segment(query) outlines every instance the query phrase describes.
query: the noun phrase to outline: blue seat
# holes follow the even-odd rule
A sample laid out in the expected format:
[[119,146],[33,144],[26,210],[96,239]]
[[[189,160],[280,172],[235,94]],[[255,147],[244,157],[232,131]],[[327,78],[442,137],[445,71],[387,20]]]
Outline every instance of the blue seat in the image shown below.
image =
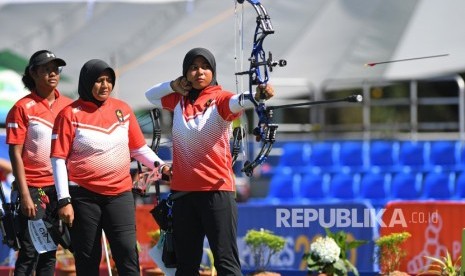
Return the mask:
[[428,173],[424,176],[423,183],[423,199],[442,199],[444,200],[453,198],[453,189],[455,182],[455,174],[450,172],[437,172],[433,171],[433,172]]
[[369,165],[372,170],[377,171],[393,171],[394,166],[397,162],[398,142],[389,140],[376,140],[369,143]]
[[420,141],[404,141],[400,143],[399,152],[399,158],[398,162],[399,170],[410,171],[427,171],[427,150],[428,142]]
[[364,171],[365,169],[366,152],[365,147],[365,142],[361,141],[344,141],[340,143],[339,150],[339,164],[345,171],[360,172]]
[[431,166],[436,170],[455,170],[459,163],[460,157],[460,143],[456,141],[446,140],[441,141],[434,141],[430,142],[430,146],[429,161]]
[[327,196],[327,191],[329,183],[329,174],[323,174],[310,172],[303,175],[300,184],[300,190],[299,195],[302,199],[317,200],[324,200]]
[[382,172],[369,172],[364,174],[360,181],[360,187],[359,198],[370,202],[374,208],[378,209],[384,207],[388,200],[388,193],[390,182],[390,174]]
[[309,164],[309,158],[311,150],[311,144],[304,142],[290,142],[282,145],[282,154],[278,166],[283,166],[290,167],[295,171],[303,171],[303,168]]
[[457,199],[465,199],[465,172],[462,172],[461,174],[457,176],[455,184],[455,190],[454,197]]
[[332,172],[336,171],[336,161],[335,145],[338,142],[316,142],[312,144],[310,157],[309,164],[311,169],[318,172]]
[[392,199],[413,200],[417,199],[421,196],[422,174],[420,173],[404,172],[400,172],[393,175],[391,183],[391,189],[390,196]]
[[291,201],[295,199],[295,193],[298,183],[300,176],[297,177],[296,175],[287,170],[280,170],[280,172],[275,173],[272,177],[269,184],[269,189],[268,193],[267,200],[272,202]]
[[328,197],[334,199],[343,199],[347,200],[356,198],[358,193],[358,182],[360,177],[359,174],[343,173],[337,173],[331,176],[328,193]]

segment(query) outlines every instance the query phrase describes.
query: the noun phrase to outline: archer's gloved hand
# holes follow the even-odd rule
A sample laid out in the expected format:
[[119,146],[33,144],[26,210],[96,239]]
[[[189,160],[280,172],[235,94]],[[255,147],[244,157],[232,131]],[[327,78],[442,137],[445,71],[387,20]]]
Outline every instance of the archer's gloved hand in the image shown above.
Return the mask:
[[261,99],[263,99],[267,100],[273,97],[274,95],[274,91],[273,87],[269,84],[260,84],[262,85],[258,85],[256,89],[255,100],[258,101]]

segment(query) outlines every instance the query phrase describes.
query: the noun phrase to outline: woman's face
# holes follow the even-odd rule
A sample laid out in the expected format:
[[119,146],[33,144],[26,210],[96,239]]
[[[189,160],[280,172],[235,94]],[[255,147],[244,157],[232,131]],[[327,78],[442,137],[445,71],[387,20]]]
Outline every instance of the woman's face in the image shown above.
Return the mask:
[[186,76],[187,80],[191,83],[194,89],[201,90],[210,85],[213,79],[213,74],[211,66],[205,58],[201,56],[197,56],[189,67],[187,71]]
[[57,66],[57,64],[53,61],[36,67],[31,72],[31,76],[33,79],[37,90],[46,90],[55,89],[58,84],[60,79],[61,67]]
[[109,71],[110,70],[105,70],[97,79],[94,84],[92,88],[92,94],[95,99],[102,102],[108,99],[113,89],[113,81],[112,76]]

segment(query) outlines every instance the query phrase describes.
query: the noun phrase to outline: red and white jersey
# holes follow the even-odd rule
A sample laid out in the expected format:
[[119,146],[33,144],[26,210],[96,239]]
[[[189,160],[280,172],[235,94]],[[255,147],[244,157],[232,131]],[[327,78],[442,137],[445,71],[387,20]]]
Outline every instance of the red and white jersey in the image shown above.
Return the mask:
[[48,100],[39,96],[34,92],[27,95],[16,102],[9,112],[6,119],[6,143],[12,145],[23,145],[22,160],[23,160],[27,185],[33,187],[43,187],[53,185],[54,183],[52,167],[50,158],[51,138],[54,121],[57,115],[63,108],[71,103],[71,99],[60,94],[58,90],[55,90],[55,100],[50,107]]
[[211,86],[204,89],[193,104],[188,99],[177,93],[172,93],[162,98],[162,107],[173,112],[173,160],[171,189],[179,191],[210,191],[214,190],[235,191],[234,176],[231,163],[232,159],[230,149],[231,122],[242,114],[232,112],[229,107],[229,101],[233,94],[222,90],[222,86]]
[[66,159],[68,174],[68,179],[93,192],[105,195],[116,195],[132,189],[132,180],[130,174],[130,150],[138,149],[147,144],[132,109],[123,101],[113,98],[108,98],[100,108],[93,103],[79,99],[64,109],[58,116],[53,131],[51,157]]

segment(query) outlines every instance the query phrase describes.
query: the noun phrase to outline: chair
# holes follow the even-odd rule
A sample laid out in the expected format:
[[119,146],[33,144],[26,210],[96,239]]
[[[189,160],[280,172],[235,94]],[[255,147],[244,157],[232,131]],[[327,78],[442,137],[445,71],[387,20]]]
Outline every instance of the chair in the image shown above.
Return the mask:
[[331,177],[329,186],[328,197],[334,199],[352,199],[356,198],[359,176],[358,174],[342,173],[336,173]]
[[273,175],[270,181],[269,185],[269,189],[267,199],[269,201],[287,201],[295,199],[295,191],[297,184],[298,186],[297,180],[301,177],[299,176],[297,177],[292,173],[288,171],[282,171]]
[[456,141],[432,141],[430,144],[430,148],[429,161],[431,166],[436,170],[454,170],[459,163],[460,157],[460,143]]
[[280,158],[278,166],[287,166],[295,169],[296,170],[300,170],[307,165],[308,165],[310,153],[311,151],[311,147],[310,143],[302,142],[290,142],[282,145],[282,154]]
[[375,200],[386,200],[387,198],[390,181],[390,174],[374,172],[370,172],[362,176],[360,183],[360,190],[359,194],[360,198],[364,199]]
[[340,143],[339,152],[339,165],[342,166],[345,171],[360,172],[365,169],[365,161],[367,158],[365,157],[366,153],[365,148],[365,143],[362,141],[344,141]]
[[300,183],[300,190],[299,195],[302,199],[319,200],[325,199],[327,196],[327,191],[329,183],[329,174],[323,174],[310,172],[303,175],[302,179]]
[[428,142],[420,141],[404,141],[400,143],[399,151],[399,155],[398,166],[399,170],[410,171],[426,171],[427,169],[426,164],[427,166],[426,157],[426,149],[428,145]]
[[455,190],[454,197],[457,199],[461,200],[465,199],[465,172],[462,172],[456,179],[455,186]]
[[424,177],[423,182],[423,198],[428,199],[451,199],[453,195],[453,188],[455,180],[455,176],[454,173],[448,172],[430,172]]
[[371,169],[375,171],[392,171],[395,164],[396,164],[397,160],[398,143],[396,141],[384,140],[374,140],[369,145],[369,164]]
[[335,159],[335,145],[338,142],[316,142],[312,144],[310,157],[309,164],[312,170],[320,172],[334,172],[336,164]]
[[421,185],[422,177],[421,173],[400,172],[395,174],[392,178],[391,185],[391,190],[390,197],[393,199],[409,200],[413,200],[418,199],[421,195]]

